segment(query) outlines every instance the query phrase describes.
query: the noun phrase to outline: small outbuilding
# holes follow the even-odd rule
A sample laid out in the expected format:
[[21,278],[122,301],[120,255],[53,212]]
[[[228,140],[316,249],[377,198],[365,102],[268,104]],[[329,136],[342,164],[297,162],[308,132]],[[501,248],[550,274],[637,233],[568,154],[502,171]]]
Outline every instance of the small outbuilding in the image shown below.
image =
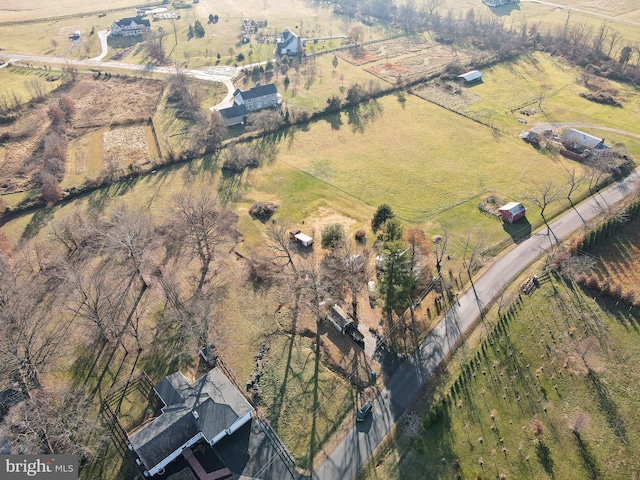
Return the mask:
[[473,70],[466,73],[460,75],[459,74],[457,78],[462,79],[465,84],[469,84],[482,81],[482,73],[477,70]]
[[521,202],[510,202],[505,205],[499,208],[499,212],[502,220],[508,223],[513,223],[526,215],[526,209]]
[[291,230],[289,234],[290,240],[294,241],[301,244],[305,247],[310,247],[314,242],[313,238],[303,233],[298,229],[295,230]]

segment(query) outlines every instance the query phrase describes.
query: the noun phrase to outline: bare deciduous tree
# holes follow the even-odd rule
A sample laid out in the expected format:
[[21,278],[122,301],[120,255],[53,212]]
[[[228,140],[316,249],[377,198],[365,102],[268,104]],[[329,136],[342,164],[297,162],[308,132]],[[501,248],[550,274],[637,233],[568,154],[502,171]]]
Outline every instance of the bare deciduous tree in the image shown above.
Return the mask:
[[60,392],[42,391],[35,392],[30,398],[12,408],[0,430],[14,448],[21,454],[42,454],[76,455],[84,459],[93,459],[109,438],[105,428],[92,412],[92,403],[90,397],[80,390],[65,389]]

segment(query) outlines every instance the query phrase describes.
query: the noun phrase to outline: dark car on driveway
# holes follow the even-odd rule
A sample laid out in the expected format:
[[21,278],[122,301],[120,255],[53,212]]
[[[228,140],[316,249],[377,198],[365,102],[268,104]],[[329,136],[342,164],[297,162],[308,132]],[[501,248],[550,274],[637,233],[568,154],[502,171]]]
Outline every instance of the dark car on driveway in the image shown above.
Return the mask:
[[356,416],[356,420],[357,422],[361,422],[365,420],[368,414],[371,412],[372,406],[370,402],[366,402],[362,407],[357,413]]

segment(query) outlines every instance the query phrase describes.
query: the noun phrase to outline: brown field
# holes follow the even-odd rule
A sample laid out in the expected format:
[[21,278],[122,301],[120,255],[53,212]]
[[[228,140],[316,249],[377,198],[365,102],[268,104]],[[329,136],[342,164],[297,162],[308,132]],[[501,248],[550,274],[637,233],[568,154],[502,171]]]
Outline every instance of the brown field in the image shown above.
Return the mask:
[[412,53],[422,52],[427,49],[437,47],[437,44],[429,40],[419,41],[405,37],[382,41],[367,45],[360,49],[356,50],[344,50],[337,54],[341,58],[355,65],[361,65]]
[[393,82],[397,79],[398,75],[402,75],[405,79],[420,78],[441,71],[446,65],[456,60],[465,63],[471,56],[462,52],[453,52],[449,47],[436,46],[415,55],[397,58],[394,63],[381,63],[375,64],[365,69],[365,70],[378,76],[389,82]]
[[147,119],[154,114],[156,105],[164,87],[164,83],[156,81],[142,80],[129,78],[125,79],[116,79],[112,78],[108,80],[88,80],[84,79],[75,83],[69,93],[76,102],[77,113],[74,119],[74,127],[81,128],[91,126],[99,126],[130,121]]
[[422,98],[455,111],[459,111],[480,101],[481,97],[472,91],[472,89],[462,87],[458,84],[453,82],[433,82],[429,83],[423,83],[412,89],[412,93]]
[[100,11],[104,9],[110,9],[132,7],[145,3],[140,1],[132,0],[81,0],[77,1],[61,0],[3,0],[0,10],[0,22],[28,20]]
[[[86,141],[72,142],[87,133],[86,129],[130,122],[145,122],[154,114],[157,102],[165,84],[156,81],[125,79],[96,80],[81,78],[68,88],[51,95],[39,109],[24,108],[14,124],[0,127],[0,134],[8,137],[0,155],[0,194],[10,194],[34,188],[43,163],[41,151],[44,138],[50,127],[50,121],[46,113],[48,106],[56,104],[62,92],[67,93],[75,102],[76,112],[66,130],[65,135],[70,144],[67,154],[67,174],[77,179],[72,183],[77,184],[86,176],[95,176],[97,168],[102,169],[102,157],[92,150],[97,138]],[[140,164],[158,156],[150,127],[134,126],[127,128],[118,128],[106,134],[105,155],[109,155],[119,163]]]

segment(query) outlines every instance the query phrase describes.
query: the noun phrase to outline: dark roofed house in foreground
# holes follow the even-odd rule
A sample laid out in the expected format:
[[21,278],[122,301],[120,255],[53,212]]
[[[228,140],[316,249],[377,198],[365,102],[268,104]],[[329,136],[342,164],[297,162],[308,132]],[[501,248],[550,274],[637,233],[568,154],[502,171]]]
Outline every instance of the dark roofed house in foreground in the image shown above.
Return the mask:
[[234,104],[230,107],[219,110],[224,122],[225,126],[229,126],[244,123],[247,115],[253,111],[268,108],[274,108],[279,105],[280,99],[275,84],[271,83],[266,85],[258,85],[248,90],[244,91],[238,89],[233,93]]
[[162,414],[133,433],[129,435],[130,449],[135,451],[145,468],[144,476],[152,476],[160,472],[182,454],[189,455],[189,448],[202,439],[212,446],[228,435],[232,434],[252,419],[254,408],[221,371],[216,368],[190,384],[180,371],[167,376],[155,387],[155,391],[165,405],[162,409]]

